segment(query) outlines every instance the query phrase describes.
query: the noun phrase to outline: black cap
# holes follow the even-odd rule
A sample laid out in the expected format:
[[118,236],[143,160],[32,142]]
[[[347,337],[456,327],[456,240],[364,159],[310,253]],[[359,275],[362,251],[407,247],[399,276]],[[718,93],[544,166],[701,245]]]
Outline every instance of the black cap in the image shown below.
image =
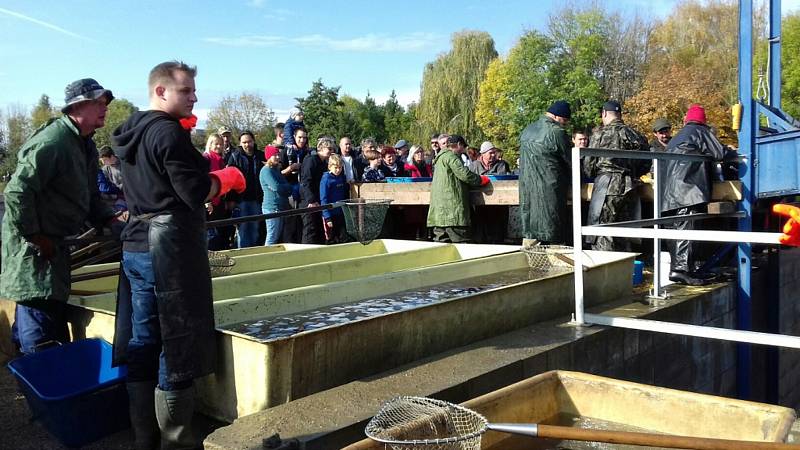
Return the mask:
[[104,89],[96,80],[89,78],[85,78],[73,82],[67,85],[65,89],[65,104],[61,110],[63,113],[67,113],[71,106],[81,102],[94,100],[106,96],[109,104],[114,98],[112,91]]
[[604,111],[611,111],[621,113],[621,106],[619,102],[613,100],[609,100],[603,104],[602,109]]
[[447,143],[447,145],[455,144],[459,144],[459,143],[466,147],[468,145],[467,144],[465,140],[462,136],[455,134],[448,136]]
[[666,129],[671,129],[672,127],[669,121],[665,118],[658,118],[653,122],[652,127],[652,131],[656,132],[659,131]]
[[567,119],[571,118],[571,110],[570,106],[568,102],[563,100],[558,100],[549,107],[547,111],[548,112],[556,116],[562,117]]

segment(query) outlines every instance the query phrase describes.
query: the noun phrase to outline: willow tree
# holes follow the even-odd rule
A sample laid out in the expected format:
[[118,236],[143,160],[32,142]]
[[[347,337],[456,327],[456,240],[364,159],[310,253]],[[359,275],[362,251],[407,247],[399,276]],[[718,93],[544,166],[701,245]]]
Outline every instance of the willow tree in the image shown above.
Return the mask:
[[426,142],[433,132],[444,132],[463,135],[470,143],[479,143],[484,137],[475,120],[475,110],[479,95],[479,86],[484,79],[486,70],[492,60],[497,57],[494,41],[488,33],[479,31],[462,31],[453,34],[451,41],[452,47],[450,51],[437,57],[435,61],[428,63],[424,69],[419,103],[416,113],[417,123],[415,137],[421,142]]

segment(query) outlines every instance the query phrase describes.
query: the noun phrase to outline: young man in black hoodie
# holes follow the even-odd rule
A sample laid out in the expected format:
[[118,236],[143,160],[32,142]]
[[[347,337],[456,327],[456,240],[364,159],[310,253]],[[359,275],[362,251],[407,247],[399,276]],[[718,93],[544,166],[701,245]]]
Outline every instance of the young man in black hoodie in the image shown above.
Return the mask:
[[232,167],[210,173],[207,161],[192,146],[189,131],[183,127],[180,120],[192,117],[193,104],[197,101],[194,78],[197,70],[181,62],[172,61],[157,65],[150,73],[148,82],[150,110],[135,113],[115,131],[112,139],[116,153],[122,162],[122,173],[130,214],[129,222],[122,234],[123,248],[123,272],[120,278],[114,342],[115,363],[127,362],[128,366],[127,384],[132,422],[137,448],[157,448],[160,440],[163,448],[196,448],[199,444],[192,435],[191,420],[193,413],[193,379],[214,372],[215,349],[212,297],[205,228],[205,202],[232,189],[239,192],[245,189],[245,181],[238,169]]

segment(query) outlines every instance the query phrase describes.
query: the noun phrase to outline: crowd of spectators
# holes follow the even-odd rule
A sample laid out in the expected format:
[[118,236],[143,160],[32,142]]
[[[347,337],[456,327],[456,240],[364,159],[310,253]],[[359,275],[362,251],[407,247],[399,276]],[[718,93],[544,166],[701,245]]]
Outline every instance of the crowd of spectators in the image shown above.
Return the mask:
[[[435,134],[430,138],[430,148],[401,139],[393,145],[379,144],[374,138],[366,138],[356,145],[348,135],[337,139],[330,136],[321,136],[313,147],[309,145],[304,112],[293,107],[286,122],[274,125],[275,139],[261,150],[252,132],[246,131],[235,137],[230,128],[222,126],[208,136],[203,156],[208,160],[211,171],[227,167],[237,167],[247,180],[247,189],[241,194],[234,192],[206,203],[208,221],[270,213],[330,204],[349,199],[353,183],[385,182],[387,178],[400,177],[433,179],[434,161],[442,149],[447,150],[449,134]],[[208,250],[219,250],[286,243],[334,244],[348,241],[342,208],[335,208],[319,212],[285,216],[208,229]],[[479,176],[512,174],[508,163],[502,159],[502,152],[490,142],[483,142],[479,148],[468,147],[464,141],[464,151],[457,154],[457,160],[465,171]],[[426,238],[431,234],[426,230],[417,233],[417,237]]]

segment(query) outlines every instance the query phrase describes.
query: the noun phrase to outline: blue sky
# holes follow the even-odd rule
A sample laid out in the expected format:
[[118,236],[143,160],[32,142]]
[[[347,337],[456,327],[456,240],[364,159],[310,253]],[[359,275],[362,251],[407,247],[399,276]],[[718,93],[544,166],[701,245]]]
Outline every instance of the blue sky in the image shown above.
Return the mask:
[[[141,108],[146,108],[146,76],[154,64],[176,58],[198,66],[196,114],[202,119],[222,96],[246,91],[261,94],[282,120],[297,96],[304,96],[313,81],[321,78],[327,86],[341,86],[341,92],[363,99],[368,92],[381,103],[394,88],[403,104],[417,98],[424,65],[449,48],[449,35],[461,29],[486,30],[494,37],[499,53],[506,53],[525,29],[544,29],[549,12],[564,2],[551,0],[455,0],[389,2],[373,0],[279,2],[272,0],[233,0],[222,2],[203,0],[0,0],[0,50],[5,62],[0,68],[0,110],[14,103],[30,108],[44,92],[57,104],[63,103],[63,87],[72,80],[89,76]],[[605,3],[626,13],[662,17],[670,12],[675,0],[619,0]],[[784,0],[784,11],[796,8],[800,0]]]

